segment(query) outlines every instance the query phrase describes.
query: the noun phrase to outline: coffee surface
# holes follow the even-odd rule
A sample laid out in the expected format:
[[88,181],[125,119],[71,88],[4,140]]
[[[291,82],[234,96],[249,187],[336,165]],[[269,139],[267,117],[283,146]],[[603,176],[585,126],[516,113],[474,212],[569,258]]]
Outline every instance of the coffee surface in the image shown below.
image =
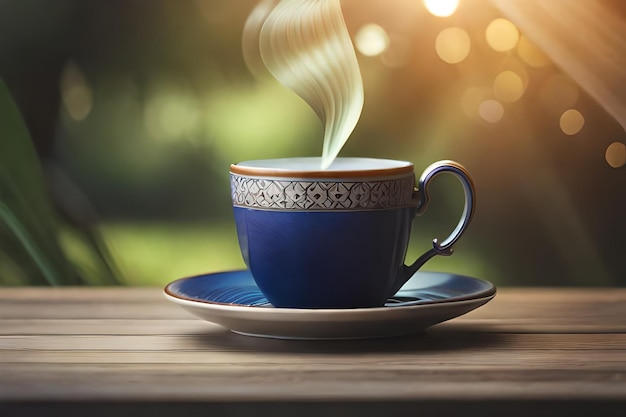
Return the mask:
[[[337,158],[325,169],[332,172],[375,170],[383,170],[407,167],[412,166],[411,162],[385,159],[363,158]],[[273,159],[246,161],[236,164],[239,166],[244,167],[292,171],[316,171],[320,170],[322,157],[304,157],[302,158],[295,158]]]

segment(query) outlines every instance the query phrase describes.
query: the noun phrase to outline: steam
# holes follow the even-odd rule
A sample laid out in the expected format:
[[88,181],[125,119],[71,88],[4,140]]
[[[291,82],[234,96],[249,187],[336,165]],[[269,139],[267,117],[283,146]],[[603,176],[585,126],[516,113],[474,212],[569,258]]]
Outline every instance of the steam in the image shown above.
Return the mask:
[[[324,138],[321,169],[327,169],[336,157],[354,129],[362,111],[364,96],[361,76],[355,52],[344,21],[339,0],[262,0],[249,17],[244,29],[243,43],[244,57],[252,71],[259,74],[260,60],[274,77],[301,97],[316,113],[324,125]],[[258,46],[259,54],[254,53]]]

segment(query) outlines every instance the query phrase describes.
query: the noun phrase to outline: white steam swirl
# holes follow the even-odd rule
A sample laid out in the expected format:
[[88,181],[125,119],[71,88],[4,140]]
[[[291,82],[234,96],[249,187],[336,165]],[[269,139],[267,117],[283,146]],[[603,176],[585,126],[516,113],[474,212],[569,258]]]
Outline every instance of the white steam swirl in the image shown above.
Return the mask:
[[[264,64],[274,77],[305,100],[320,118],[325,127],[322,157],[322,170],[329,167],[354,129],[362,111],[364,96],[361,76],[355,52],[344,21],[339,0],[281,0],[269,13],[261,28],[259,38],[259,50]],[[266,0],[260,4],[266,9],[275,2]]]

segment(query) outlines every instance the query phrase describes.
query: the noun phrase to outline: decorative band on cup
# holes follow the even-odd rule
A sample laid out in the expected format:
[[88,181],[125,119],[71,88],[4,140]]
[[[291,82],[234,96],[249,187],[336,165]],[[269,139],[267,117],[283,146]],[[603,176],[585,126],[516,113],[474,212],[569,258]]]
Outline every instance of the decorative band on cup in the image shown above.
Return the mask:
[[313,180],[273,179],[242,176],[231,173],[231,189],[233,205],[237,207],[271,210],[355,211],[387,209],[416,206],[413,196],[415,184],[415,179],[413,174],[391,179],[373,180]]

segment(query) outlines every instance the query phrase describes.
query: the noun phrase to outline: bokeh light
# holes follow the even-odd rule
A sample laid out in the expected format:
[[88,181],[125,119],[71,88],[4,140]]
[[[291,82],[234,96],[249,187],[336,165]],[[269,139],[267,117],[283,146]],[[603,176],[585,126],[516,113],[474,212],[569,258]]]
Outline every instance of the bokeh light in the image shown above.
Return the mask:
[[359,29],[355,36],[355,45],[360,53],[366,56],[376,56],[382,54],[389,46],[390,38],[384,28],[376,24],[371,23],[363,26]]
[[93,106],[93,93],[84,76],[80,68],[74,62],[69,62],[65,67],[61,75],[60,86],[61,98],[65,108],[70,117],[76,121],[83,121],[90,113]]
[[504,114],[504,108],[502,104],[496,100],[490,99],[482,102],[479,107],[478,111],[481,118],[486,121],[490,123],[495,123],[499,122],[502,118]]
[[493,85],[494,94],[497,99],[503,102],[514,102],[520,99],[524,93],[525,89],[524,83],[521,77],[516,72],[506,70],[496,76]]
[[626,165],[626,144],[619,142],[612,142],[607,148],[605,153],[605,157],[607,164],[613,168],[620,168]]
[[501,52],[512,50],[517,45],[519,38],[519,32],[516,26],[508,20],[503,18],[497,18],[490,22],[486,30],[486,40],[490,47],[496,51]]
[[452,27],[443,30],[437,35],[435,47],[437,54],[442,61],[452,64],[456,64],[462,62],[469,54],[471,46],[470,37],[466,31],[458,27]]
[[550,63],[550,59],[525,36],[521,35],[518,42],[517,47],[517,53],[520,58],[528,65],[535,68],[539,68],[544,67]]
[[199,104],[189,87],[185,83],[171,82],[165,82],[154,87],[152,93],[147,102],[144,111],[144,125],[147,132],[152,139],[163,141],[191,140],[198,131],[200,124]]
[[567,135],[574,135],[580,132],[584,125],[585,121],[584,117],[578,110],[574,109],[569,109],[563,113],[560,119],[560,127],[563,132]]
[[433,15],[439,17],[447,17],[453,15],[456,11],[458,7],[460,0],[423,0],[423,3],[426,9]]

